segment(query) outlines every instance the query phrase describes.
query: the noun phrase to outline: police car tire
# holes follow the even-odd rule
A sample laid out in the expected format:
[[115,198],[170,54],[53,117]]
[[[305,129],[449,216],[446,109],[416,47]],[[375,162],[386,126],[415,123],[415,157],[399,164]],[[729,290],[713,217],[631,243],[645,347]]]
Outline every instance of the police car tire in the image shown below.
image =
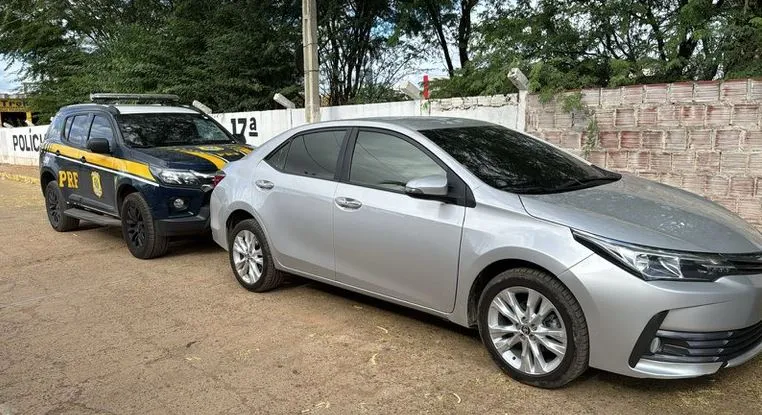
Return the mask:
[[[235,277],[241,286],[252,292],[265,292],[277,288],[282,282],[284,278],[284,273],[275,268],[269,245],[259,224],[253,219],[247,219],[238,223],[229,234],[228,241],[229,261]],[[248,283],[241,278],[238,273],[234,261],[234,256],[233,243],[237,235],[244,230],[252,232],[260,243],[261,250],[263,255],[263,271],[261,277],[256,281],[252,283]]]
[[[76,229],[79,225],[79,219],[68,216],[63,213],[66,210],[67,206],[62,193],[58,184],[56,181],[51,181],[46,185],[45,192],[46,213],[47,213],[49,221],[54,230],[61,232],[66,232]],[[58,222],[54,219],[53,214],[49,205],[49,197],[51,192],[56,199],[57,203]]]
[[[140,259],[152,259],[164,255],[168,249],[169,241],[167,237],[158,234],[149,205],[139,193],[131,193],[124,198],[121,211],[122,221],[122,231],[123,237],[132,255]],[[142,218],[145,236],[145,242],[142,247],[135,246],[130,240],[128,232],[128,225],[126,219],[128,209],[132,206],[137,208]]]

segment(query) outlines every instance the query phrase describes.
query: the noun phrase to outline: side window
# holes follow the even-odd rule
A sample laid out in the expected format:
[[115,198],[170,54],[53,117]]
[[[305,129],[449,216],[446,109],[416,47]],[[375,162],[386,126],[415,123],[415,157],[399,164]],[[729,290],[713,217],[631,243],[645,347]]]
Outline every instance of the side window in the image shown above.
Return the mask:
[[55,117],[50,126],[46,135],[46,140],[55,139],[62,139],[62,134],[64,127],[65,122],[65,118],[59,115]]
[[270,154],[265,160],[268,164],[277,169],[283,170],[290,145],[290,141],[287,141],[286,144],[276,151]]
[[307,134],[294,138],[291,143],[285,162],[284,169],[286,172],[296,174],[325,179],[333,179],[335,174],[339,153],[346,131],[344,130],[337,130],[335,131],[325,131]]
[[403,191],[407,182],[413,179],[433,175],[441,175],[446,176],[446,171],[424,152],[409,142],[393,135],[371,131],[359,131],[353,154],[350,169],[350,182],[355,184],[388,189],[394,191]]
[[100,115],[96,115],[93,119],[88,138],[103,138],[107,139],[110,143],[114,143],[114,133],[110,123],[108,119],[104,116]]
[[71,125],[69,128],[67,139],[71,144],[82,147],[85,145],[89,127],[89,115],[78,115],[70,119]]

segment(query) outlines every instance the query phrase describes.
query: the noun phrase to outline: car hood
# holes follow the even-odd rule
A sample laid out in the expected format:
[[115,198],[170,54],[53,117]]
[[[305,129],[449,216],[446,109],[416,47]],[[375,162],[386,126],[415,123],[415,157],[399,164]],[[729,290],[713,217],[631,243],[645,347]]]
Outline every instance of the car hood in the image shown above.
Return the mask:
[[229,162],[240,159],[251,152],[253,148],[246,145],[232,144],[214,145],[176,146],[145,148],[132,148],[133,158],[138,161],[165,168],[181,169],[205,172],[217,171],[223,167]]
[[697,252],[728,253],[746,253],[762,251],[762,234],[738,216],[719,205],[692,193],[637,177],[624,175],[621,180],[608,184],[580,190],[546,195],[520,195],[522,202],[527,212],[532,216],[612,239],[646,246]]

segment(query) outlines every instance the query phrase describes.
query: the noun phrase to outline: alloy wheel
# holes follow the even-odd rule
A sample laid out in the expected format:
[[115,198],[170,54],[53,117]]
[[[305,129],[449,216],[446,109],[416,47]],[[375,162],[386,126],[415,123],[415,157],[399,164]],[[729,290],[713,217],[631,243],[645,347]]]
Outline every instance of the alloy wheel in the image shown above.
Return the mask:
[[55,191],[51,190],[47,192],[46,198],[48,210],[52,224],[56,226],[60,223],[61,217],[61,213],[59,209],[59,200],[58,196]]
[[515,369],[527,375],[543,375],[551,372],[559,366],[565,356],[567,348],[567,336],[564,321],[558,310],[549,299],[531,288],[515,286],[505,289],[496,295],[492,301],[488,313],[488,331],[494,346],[505,362]]
[[130,204],[127,208],[125,219],[129,241],[136,247],[142,247],[145,243],[146,238],[144,218],[137,206]]
[[233,244],[233,260],[236,271],[242,280],[248,284],[255,284],[261,277],[264,270],[264,256],[262,251],[262,247],[255,234],[248,230],[243,230],[236,235]]

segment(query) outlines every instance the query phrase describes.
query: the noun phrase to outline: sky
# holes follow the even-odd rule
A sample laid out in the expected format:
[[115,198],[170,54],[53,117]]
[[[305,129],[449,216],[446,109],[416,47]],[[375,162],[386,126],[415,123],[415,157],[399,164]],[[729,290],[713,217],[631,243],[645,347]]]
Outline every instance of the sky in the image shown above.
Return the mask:
[[14,65],[7,69],[8,63],[1,55],[0,58],[0,92],[11,92],[20,86],[19,82],[16,78],[15,72],[18,70],[18,66]]

